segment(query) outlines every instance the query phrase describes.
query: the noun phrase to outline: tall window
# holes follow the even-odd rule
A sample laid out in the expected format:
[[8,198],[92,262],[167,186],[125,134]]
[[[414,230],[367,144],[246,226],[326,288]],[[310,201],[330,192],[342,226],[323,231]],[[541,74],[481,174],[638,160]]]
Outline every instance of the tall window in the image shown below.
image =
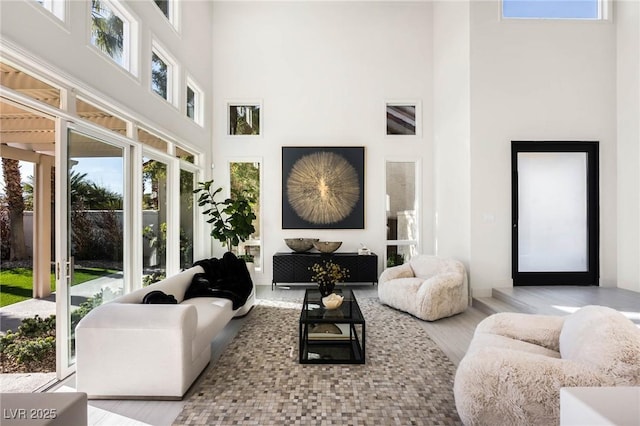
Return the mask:
[[230,162],[230,179],[231,197],[234,198],[241,195],[252,199],[251,206],[256,218],[253,223],[255,231],[248,240],[240,244],[239,249],[239,254],[253,256],[254,266],[258,271],[261,266],[261,239],[260,216],[260,163],[256,161],[255,162],[245,161],[241,162]]
[[520,18],[543,19],[606,19],[606,0],[503,0],[502,5],[502,13],[504,18]]
[[387,228],[387,244],[386,261],[388,267],[404,263],[417,253],[418,235],[418,227],[417,166],[416,162],[410,161],[386,161],[386,206]]
[[92,0],[91,17],[91,43],[122,67],[132,72],[130,65],[131,25],[131,19],[127,18],[121,5],[112,1],[104,0]]
[[196,210],[194,207],[194,198],[193,189],[196,185],[197,173],[186,169],[181,169],[180,172],[180,268],[185,269],[189,268],[193,265],[194,259],[194,227]]
[[187,78],[186,93],[186,115],[197,123],[202,125],[203,111],[203,97],[202,92],[194,82],[189,78]]
[[152,79],[151,83],[153,91],[165,99],[167,99],[168,93],[168,81],[167,76],[168,68],[166,63],[154,52],[152,55]]
[[144,275],[166,275],[166,263],[167,249],[166,245],[167,227],[167,164],[144,156],[143,161],[143,178],[142,182],[143,188],[142,194],[143,218],[143,261]]
[[175,61],[161,48],[154,43],[152,50],[151,65],[151,90],[169,102],[173,104],[175,99],[174,92],[176,86],[174,84],[176,65]]
[[189,86],[187,86],[187,92],[186,109],[186,113],[189,118],[194,119],[195,117],[195,111],[196,95],[193,89]]

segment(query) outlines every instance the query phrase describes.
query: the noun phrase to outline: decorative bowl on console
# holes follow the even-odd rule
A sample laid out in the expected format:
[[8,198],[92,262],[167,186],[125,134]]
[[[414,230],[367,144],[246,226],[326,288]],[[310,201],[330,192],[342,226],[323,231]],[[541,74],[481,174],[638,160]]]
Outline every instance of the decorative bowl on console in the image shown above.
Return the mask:
[[319,239],[309,238],[286,238],[284,240],[287,246],[292,250],[296,252],[305,252],[309,250],[314,247],[315,242],[319,241]]
[[341,245],[343,243],[340,241],[336,242],[324,241],[317,241],[313,243],[313,246],[319,251],[326,254],[335,252]]

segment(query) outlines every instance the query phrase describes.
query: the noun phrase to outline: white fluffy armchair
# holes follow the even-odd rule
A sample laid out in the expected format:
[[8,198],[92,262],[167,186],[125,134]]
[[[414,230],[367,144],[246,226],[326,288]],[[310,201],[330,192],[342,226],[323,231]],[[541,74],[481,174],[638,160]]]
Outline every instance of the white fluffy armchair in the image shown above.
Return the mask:
[[432,321],[457,314],[467,309],[469,299],[466,270],[461,262],[453,259],[427,255],[419,255],[412,258],[408,263],[388,268],[380,275],[378,286],[378,297],[381,302],[397,309],[402,310],[424,320]]
[[565,317],[514,313],[502,313],[489,316],[478,325],[468,351],[456,370],[454,393],[457,410],[465,425],[558,425],[560,418],[560,387],[616,386],[640,386],[640,330],[619,312],[603,306],[587,306]]

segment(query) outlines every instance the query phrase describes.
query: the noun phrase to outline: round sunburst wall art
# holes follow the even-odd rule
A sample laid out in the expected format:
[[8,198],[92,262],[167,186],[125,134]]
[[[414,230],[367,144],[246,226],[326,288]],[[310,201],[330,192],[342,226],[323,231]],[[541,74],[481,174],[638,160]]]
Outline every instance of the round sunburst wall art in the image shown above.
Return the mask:
[[357,173],[354,167],[342,156],[331,152],[316,152],[302,157],[295,162],[287,180],[287,194],[290,205],[299,217],[313,224],[329,224],[341,221],[351,213],[360,197],[360,193]]

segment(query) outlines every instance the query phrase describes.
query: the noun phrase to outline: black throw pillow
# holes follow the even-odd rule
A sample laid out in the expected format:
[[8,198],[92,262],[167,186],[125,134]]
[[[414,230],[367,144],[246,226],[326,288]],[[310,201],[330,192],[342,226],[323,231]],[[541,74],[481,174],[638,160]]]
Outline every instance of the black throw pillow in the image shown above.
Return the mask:
[[177,304],[177,300],[173,295],[169,295],[159,290],[155,290],[148,293],[143,297],[142,304]]

